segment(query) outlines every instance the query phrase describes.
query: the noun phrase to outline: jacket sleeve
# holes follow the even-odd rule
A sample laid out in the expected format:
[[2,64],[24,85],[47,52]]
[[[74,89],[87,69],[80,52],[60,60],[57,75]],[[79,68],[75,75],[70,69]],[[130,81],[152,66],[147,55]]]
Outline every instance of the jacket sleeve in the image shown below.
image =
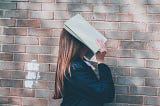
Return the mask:
[[104,102],[107,103],[112,102],[114,98],[114,84],[112,78],[111,72],[107,65],[103,64],[99,64],[98,66],[100,77],[99,81],[91,68],[89,67],[90,68],[85,67],[80,64],[75,63],[71,63],[70,67],[71,71],[71,77],[68,77],[68,80],[71,85],[81,93],[82,93],[91,97],[95,99],[99,99],[99,100]]

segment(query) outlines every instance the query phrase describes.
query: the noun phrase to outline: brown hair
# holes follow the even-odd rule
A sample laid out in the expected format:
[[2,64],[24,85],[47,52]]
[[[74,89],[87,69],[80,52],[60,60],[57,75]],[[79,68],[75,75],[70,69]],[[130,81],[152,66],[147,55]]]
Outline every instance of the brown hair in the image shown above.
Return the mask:
[[69,66],[71,61],[73,58],[81,55],[83,50],[87,48],[87,47],[82,44],[81,42],[76,39],[69,33],[64,29],[63,29],[60,36],[59,47],[58,57],[56,70],[55,83],[55,88],[54,92],[53,99],[58,99],[63,97],[63,89],[65,74],[66,68],[68,68],[68,72],[71,76],[70,68]]

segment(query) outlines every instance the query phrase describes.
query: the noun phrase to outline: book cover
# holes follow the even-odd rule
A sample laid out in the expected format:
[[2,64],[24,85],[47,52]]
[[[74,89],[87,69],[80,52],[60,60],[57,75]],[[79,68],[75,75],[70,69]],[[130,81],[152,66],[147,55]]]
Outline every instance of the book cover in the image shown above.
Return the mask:
[[80,14],[78,14],[74,16],[70,19],[64,23],[64,29],[65,29],[72,35],[84,44],[89,48],[91,49],[94,54],[98,51],[100,50],[100,49],[96,42],[97,39],[101,40],[105,42],[108,40],[99,32],[84,19]]

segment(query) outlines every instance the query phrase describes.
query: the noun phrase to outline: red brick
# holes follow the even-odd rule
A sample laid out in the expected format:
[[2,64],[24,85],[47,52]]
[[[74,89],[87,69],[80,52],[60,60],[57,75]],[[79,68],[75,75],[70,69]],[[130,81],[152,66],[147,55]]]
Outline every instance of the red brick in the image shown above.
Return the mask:
[[11,88],[10,95],[13,96],[26,97],[34,97],[35,95],[35,90],[34,89],[30,89],[24,88],[26,89],[18,88]]
[[13,61],[13,54],[11,53],[0,53],[0,60],[7,61]]
[[5,71],[0,71],[0,78],[3,79],[10,79],[11,77],[11,72],[9,71],[3,70]]
[[53,63],[57,62],[57,58],[55,56],[47,55],[39,55],[39,62],[46,63]]
[[12,52],[10,53],[17,52],[15,53],[20,52],[25,52],[25,46],[21,45],[13,45],[9,44],[11,45],[3,45],[2,47],[2,51],[5,52]]
[[0,44],[13,44],[14,40],[14,37],[12,36],[0,36]]
[[20,28],[16,27],[18,28],[4,28],[4,35],[27,35],[27,28]]
[[1,91],[0,96],[9,96],[10,89],[8,88],[0,88],[0,93]]
[[17,26],[20,27],[31,27],[40,28],[40,21],[38,20],[17,20]]
[[40,38],[40,43],[41,45],[45,45],[52,46],[59,45],[59,38],[54,37],[56,38]]
[[15,26],[16,21],[13,19],[0,19],[0,26]]
[[31,98],[25,98],[21,99],[23,100],[23,105],[26,106],[48,106],[48,101],[49,100],[45,99]]
[[52,29],[42,28],[29,28],[28,33],[28,35],[32,36],[45,37],[49,37],[54,36],[53,30]]
[[34,60],[38,60],[38,55],[32,54],[14,54],[14,61],[28,62]]

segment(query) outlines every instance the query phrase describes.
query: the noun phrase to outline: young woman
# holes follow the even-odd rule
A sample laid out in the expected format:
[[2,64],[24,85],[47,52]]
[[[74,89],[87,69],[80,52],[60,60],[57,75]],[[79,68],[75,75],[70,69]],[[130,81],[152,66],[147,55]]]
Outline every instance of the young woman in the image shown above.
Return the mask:
[[101,51],[97,52],[96,56],[98,71],[99,78],[98,79],[93,69],[93,65],[88,61],[87,60],[85,56],[86,56],[89,51],[90,53],[90,49],[71,35],[67,31],[63,29],[63,30],[60,37],[59,48],[58,60],[57,64],[55,82],[55,89],[53,97],[55,99],[63,98],[63,102],[62,100],[61,106],[103,106],[104,103],[109,103],[113,101],[115,92],[114,85],[112,78],[111,72],[109,68],[106,64],[103,63],[105,54],[106,54],[106,50],[103,42],[99,40],[97,40],[97,44],[101,47]]

